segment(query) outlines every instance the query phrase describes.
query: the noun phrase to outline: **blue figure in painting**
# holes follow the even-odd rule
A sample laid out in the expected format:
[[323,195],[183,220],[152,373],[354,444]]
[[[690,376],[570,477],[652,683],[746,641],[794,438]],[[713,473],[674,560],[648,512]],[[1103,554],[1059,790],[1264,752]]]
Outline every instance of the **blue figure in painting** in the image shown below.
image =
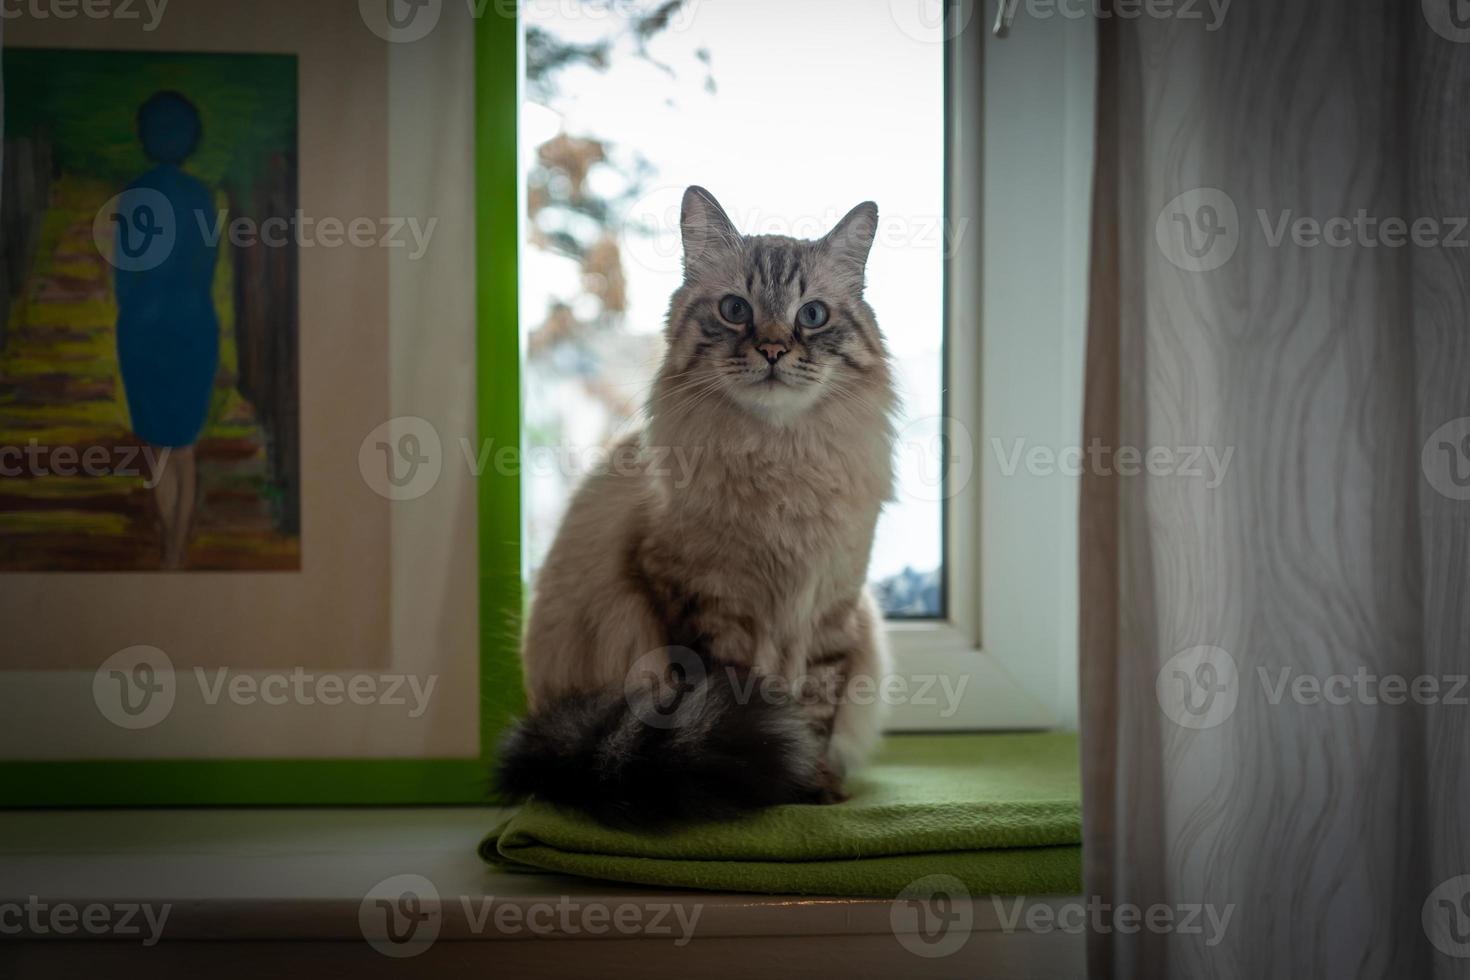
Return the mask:
[[118,357],[134,434],[158,449],[163,464],[154,491],[162,537],[162,567],[183,568],[197,492],[194,446],[204,426],[213,393],[219,357],[219,327],[212,296],[217,247],[204,236],[208,223],[197,218],[214,214],[212,191],[181,168],[198,146],[202,130],[199,112],[187,98],[176,92],[162,90],[145,101],[137,113],[137,131],[145,155],[155,166],[130,183],[120,199],[114,254]]

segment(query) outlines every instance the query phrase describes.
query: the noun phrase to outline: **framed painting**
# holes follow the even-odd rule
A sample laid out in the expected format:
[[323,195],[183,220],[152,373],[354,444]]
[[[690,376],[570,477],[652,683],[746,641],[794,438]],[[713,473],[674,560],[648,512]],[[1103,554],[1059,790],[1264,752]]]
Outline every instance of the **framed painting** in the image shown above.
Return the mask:
[[0,187],[0,789],[0,805],[441,803],[485,800],[495,739],[523,702],[515,647],[522,600],[518,472],[477,464],[479,446],[519,446],[517,21],[448,4],[426,34],[376,22],[372,3],[313,10],[284,0],[172,7],[148,29],[127,20],[7,21],[0,70],[5,94],[3,183]]

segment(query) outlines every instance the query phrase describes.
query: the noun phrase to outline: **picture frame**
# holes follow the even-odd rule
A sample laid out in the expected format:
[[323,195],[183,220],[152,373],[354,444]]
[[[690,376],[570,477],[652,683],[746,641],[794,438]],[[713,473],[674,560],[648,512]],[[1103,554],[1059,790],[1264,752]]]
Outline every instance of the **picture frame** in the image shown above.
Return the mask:
[[[470,684],[452,685],[475,730],[465,749],[456,753],[402,748],[392,752],[241,755],[238,743],[250,740],[237,732],[229,756],[200,754],[197,743],[189,757],[108,754],[109,745],[86,757],[25,757],[28,749],[41,750],[49,739],[12,717],[11,750],[0,762],[0,807],[191,805],[305,805],[474,803],[492,800],[490,773],[497,739],[509,720],[525,706],[515,641],[523,603],[519,474],[486,469],[467,477],[475,528],[470,538],[477,575],[469,589],[475,603],[474,649],[453,647],[436,653],[474,679]],[[489,9],[465,24],[444,24],[439,30],[473,30],[473,159],[473,402],[471,439],[500,446],[520,444],[519,343],[517,317],[518,218],[518,23]],[[49,674],[85,672],[30,670],[0,671],[0,689],[10,686],[15,704],[40,698]],[[212,736],[203,729],[192,736],[207,749]],[[310,547],[303,547],[302,568],[314,562]],[[446,467],[455,455],[454,445],[444,446]],[[54,721],[64,731],[66,717]]]

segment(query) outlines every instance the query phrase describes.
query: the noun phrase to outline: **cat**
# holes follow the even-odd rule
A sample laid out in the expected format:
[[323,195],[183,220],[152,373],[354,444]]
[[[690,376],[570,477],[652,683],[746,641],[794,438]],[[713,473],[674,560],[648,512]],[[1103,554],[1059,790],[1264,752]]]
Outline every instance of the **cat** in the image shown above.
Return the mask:
[[[864,293],[866,264],[877,226],[876,204],[859,203],[819,241],[740,233],[709,191],[691,185],[680,204],[684,276],[669,305],[664,360],[651,388],[646,429],[618,444],[611,457],[633,462],[589,477],[575,495],[536,583],[522,654],[530,714],[511,729],[499,753],[498,784],[508,798],[536,797],[581,809],[607,824],[636,826],[725,817],[779,803],[833,803],[845,800],[844,779],[870,755],[882,730],[881,684],[890,667],[881,614],[865,583],[876,520],[893,490],[894,388],[888,351]],[[666,464],[672,449],[694,462],[687,471]]]

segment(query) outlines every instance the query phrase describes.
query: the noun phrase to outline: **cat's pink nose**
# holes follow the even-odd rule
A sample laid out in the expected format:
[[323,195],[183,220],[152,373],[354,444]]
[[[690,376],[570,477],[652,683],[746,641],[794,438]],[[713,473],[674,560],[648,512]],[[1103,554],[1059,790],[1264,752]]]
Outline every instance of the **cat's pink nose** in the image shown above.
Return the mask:
[[760,350],[770,364],[775,364],[779,359],[783,355],[787,352],[787,348],[784,344],[777,342],[766,342],[757,345],[758,350]]

